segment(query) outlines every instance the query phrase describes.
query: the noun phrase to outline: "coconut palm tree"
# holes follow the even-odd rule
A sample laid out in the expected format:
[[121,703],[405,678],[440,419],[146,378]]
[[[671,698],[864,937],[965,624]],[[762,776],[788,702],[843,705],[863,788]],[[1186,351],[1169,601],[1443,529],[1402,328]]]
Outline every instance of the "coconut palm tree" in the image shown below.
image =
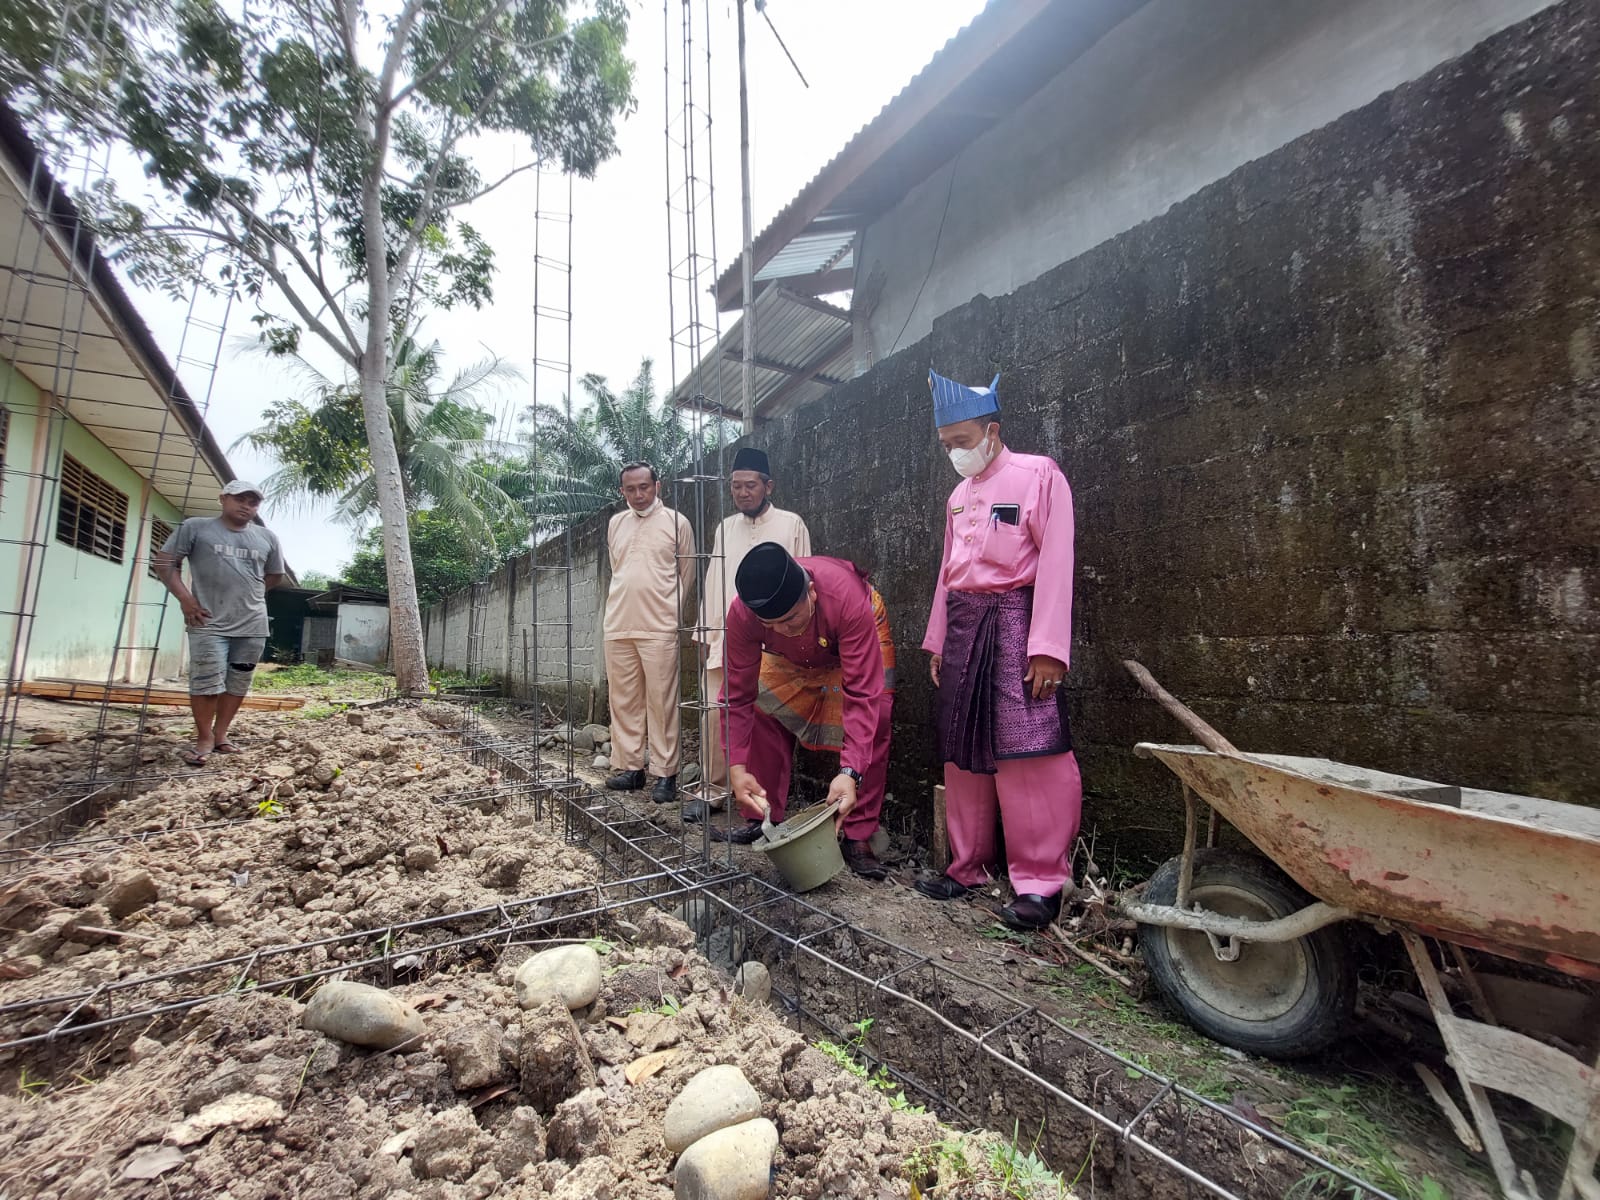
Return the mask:
[[[397,334],[387,396],[408,512],[426,508],[455,523],[478,545],[494,545],[496,525],[521,514],[521,506],[496,484],[482,464],[521,449],[485,438],[494,418],[477,403],[485,394],[521,375],[514,367],[492,356],[461,371],[445,388],[436,391],[441,365],[440,343],[422,344],[413,331]],[[274,456],[282,466],[262,481],[267,500],[292,506],[333,499],[336,520],[359,526],[379,511],[377,482],[368,453],[359,386],[354,380],[337,383],[297,356],[291,364],[307,385],[304,397],[281,400],[267,409],[264,424],[234,442]]]
[[[552,405],[540,405],[523,412],[524,436],[528,443],[528,485],[523,492],[525,506],[543,528],[560,527],[617,502],[619,473],[624,463],[642,461],[651,463],[665,481],[688,475],[702,457],[735,435],[721,419],[709,421],[697,432],[686,414],[655,395],[652,360],[645,359],[631,385],[617,393],[604,377],[590,372],[578,380],[587,398],[574,416]],[[504,487],[516,494],[512,481],[504,480]]]

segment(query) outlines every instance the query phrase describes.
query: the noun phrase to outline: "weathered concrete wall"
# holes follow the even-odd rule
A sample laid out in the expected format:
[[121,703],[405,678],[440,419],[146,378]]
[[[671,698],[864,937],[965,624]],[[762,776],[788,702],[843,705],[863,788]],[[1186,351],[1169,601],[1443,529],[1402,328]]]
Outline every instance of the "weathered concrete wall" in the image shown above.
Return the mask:
[[[1244,748],[1327,756],[1431,777],[1592,803],[1600,799],[1600,202],[1600,13],[1574,1],[1541,13],[1449,64],[1261,160],[1000,300],[979,299],[937,321],[931,337],[791,417],[768,435],[776,467],[820,545],[873,569],[906,644],[920,637],[937,554],[941,505],[956,477],[934,447],[926,406],[925,368],[980,382],[1001,369],[1008,442],[1057,456],[1076,490],[1078,568],[1073,696],[1092,821],[1133,841],[1171,834],[1174,789],[1162,771],[1130,756],[1135,741],[1180,739],[1179,728],[1139,699],[1117,663],[1135,656]],[[896,790],[910,798],[928,777],[930,692],[911,655],[896,713]]]
[[339,604],[337,620],[337,652],[340,657],[380,667],[387,663],[389,643],[389,610],[385,604]]
[[[817,549],[866,565],[889,604],[901,651],[890,821],[926,825],[933,777],[932,698],[919,645],[937,564],[943,507],[956,477],[934,445],[924,371],[983,381],[999,368],[1010,444],[1057,457],[1075,488],[1078,556],[1072,696],[1091,826],[1100,828],[1102,857],[1165,850],[1176,836],[1176,786],[1163,769],[1132,758],[1137,740],[1187,740],[1179,728],[1138,694],[1117,663],[1135,656],[1243,748],[1318,755],[1450,781],[1593,803],[1600,794],[1600,204],[1600,17],[1591,5],[1571,0],[1498,35],[1469,54],[1260,160],[999,300],[980,298],[941,318],[929,338],[761,432],[789,506],[807,517]],[[574,578],[599,577],[600,520],[579,531]]]
[[[600,719],[604,712],[603,656],[598,650],[605,590],[609,582],[605,535],[607,512],[542,545],[539,550],[509,561],[477,589],[457,593],[423,615],[429,667],[466,671],[471,663],[500,681],[512,697],[537,699],[558,712],[568,706],[569,645],[572,712],[581,719]],[[480,610],[479,624],[473,624],[473,608]],[[481,630],[476,648],[470,635]]]
[[1189,0],[1154,0],[1116,28],[1002,123],[977,140],[864,232],[857,256],[858,341],[858,371],[927,335],[936,317],[980,294],[1006,295],[1047,270],[1154,216],[1238,168],[1406,83],[1548,4],[1548,0],[1242,0],[1197,4]]

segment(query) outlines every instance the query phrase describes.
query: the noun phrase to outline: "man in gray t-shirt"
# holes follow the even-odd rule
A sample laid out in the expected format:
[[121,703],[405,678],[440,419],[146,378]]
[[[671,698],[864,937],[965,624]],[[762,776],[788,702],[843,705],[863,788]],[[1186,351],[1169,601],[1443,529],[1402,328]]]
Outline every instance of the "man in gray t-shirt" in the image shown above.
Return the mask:
[[[255,484],[236,479],[227,484],[219,498],[222,510],[218,518],[188,518],[175,530],[155,557],[158,574],[170,592],[179,599],[188,631],[190,656],[189,689],[197,730],[196,748],[183,757],[188,764],[200,767],[211,753],[236,754],[240,749],[228,740],[228,730],[247,693],[269,631],[265,592],[281,583],[286,571],[277,535],[254,522],[262,499]],[[180,570],[185,559],[189,562],[191,584],[186,587]]]

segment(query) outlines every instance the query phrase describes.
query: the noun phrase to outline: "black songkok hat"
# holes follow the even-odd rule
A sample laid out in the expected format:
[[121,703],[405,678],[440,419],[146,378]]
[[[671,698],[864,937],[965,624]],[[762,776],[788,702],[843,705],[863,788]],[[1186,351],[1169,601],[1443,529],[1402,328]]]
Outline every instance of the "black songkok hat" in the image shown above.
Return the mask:
[[752,447],[743,447],[737,451],[731,470],[736,471],[745,470],[754,471],[767,476],[771,475],[769,459],[765,451]]
[[735,585],[739,597],[759,620],[774,621],[784,616],[798,604],[806,591],[807,579],[805,571],[780,544],[765,541],[755,546],[746,554],[736,573]]

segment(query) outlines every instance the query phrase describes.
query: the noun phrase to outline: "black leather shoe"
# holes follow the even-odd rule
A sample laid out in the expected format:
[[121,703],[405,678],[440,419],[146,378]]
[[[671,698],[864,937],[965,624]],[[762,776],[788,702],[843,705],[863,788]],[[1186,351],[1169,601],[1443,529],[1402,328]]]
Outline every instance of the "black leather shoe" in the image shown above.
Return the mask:
[[650,793],[650,799],[657,804],[668,803],[677,798],[677,774],[666,777],[660,777],[656,779]]
[[887,878],[888,870],[877,858],[867,841],[846,838],[841,841],[842,855],[847,866],[853,873],[865,879],[880,880]]
[[1056,920],[1059,915],[1061,904],[1061,893],[1048,897],[1032,894],[1019,894],[1012,903],[1002,908],[999,915],[1002,922],[1009,927],[1018,930],[1035,930],[1044,928]]
[[698,824],[720,810],[704,800],[698,799],[691,801],[683,806],[680,812],[681,819],[687,824]]
[[729,842],[740,845],[750,845],[762,838],[762,823],[758,820],[749,821],[743,826],[735,826],[730,828],[714,827],[710,829],[710,840],[718,842]]
[[914,881],[914,888],[920,893],[930,898],[943,901],[961,898],[967,895],[971,889],[945,874],[931,879],[921,879]]
[[646,785],[646,774],[643,769],[630,771],[621,771],[609,777],[606,781],[606,787],[611,790],[626,791],[640,790]]

